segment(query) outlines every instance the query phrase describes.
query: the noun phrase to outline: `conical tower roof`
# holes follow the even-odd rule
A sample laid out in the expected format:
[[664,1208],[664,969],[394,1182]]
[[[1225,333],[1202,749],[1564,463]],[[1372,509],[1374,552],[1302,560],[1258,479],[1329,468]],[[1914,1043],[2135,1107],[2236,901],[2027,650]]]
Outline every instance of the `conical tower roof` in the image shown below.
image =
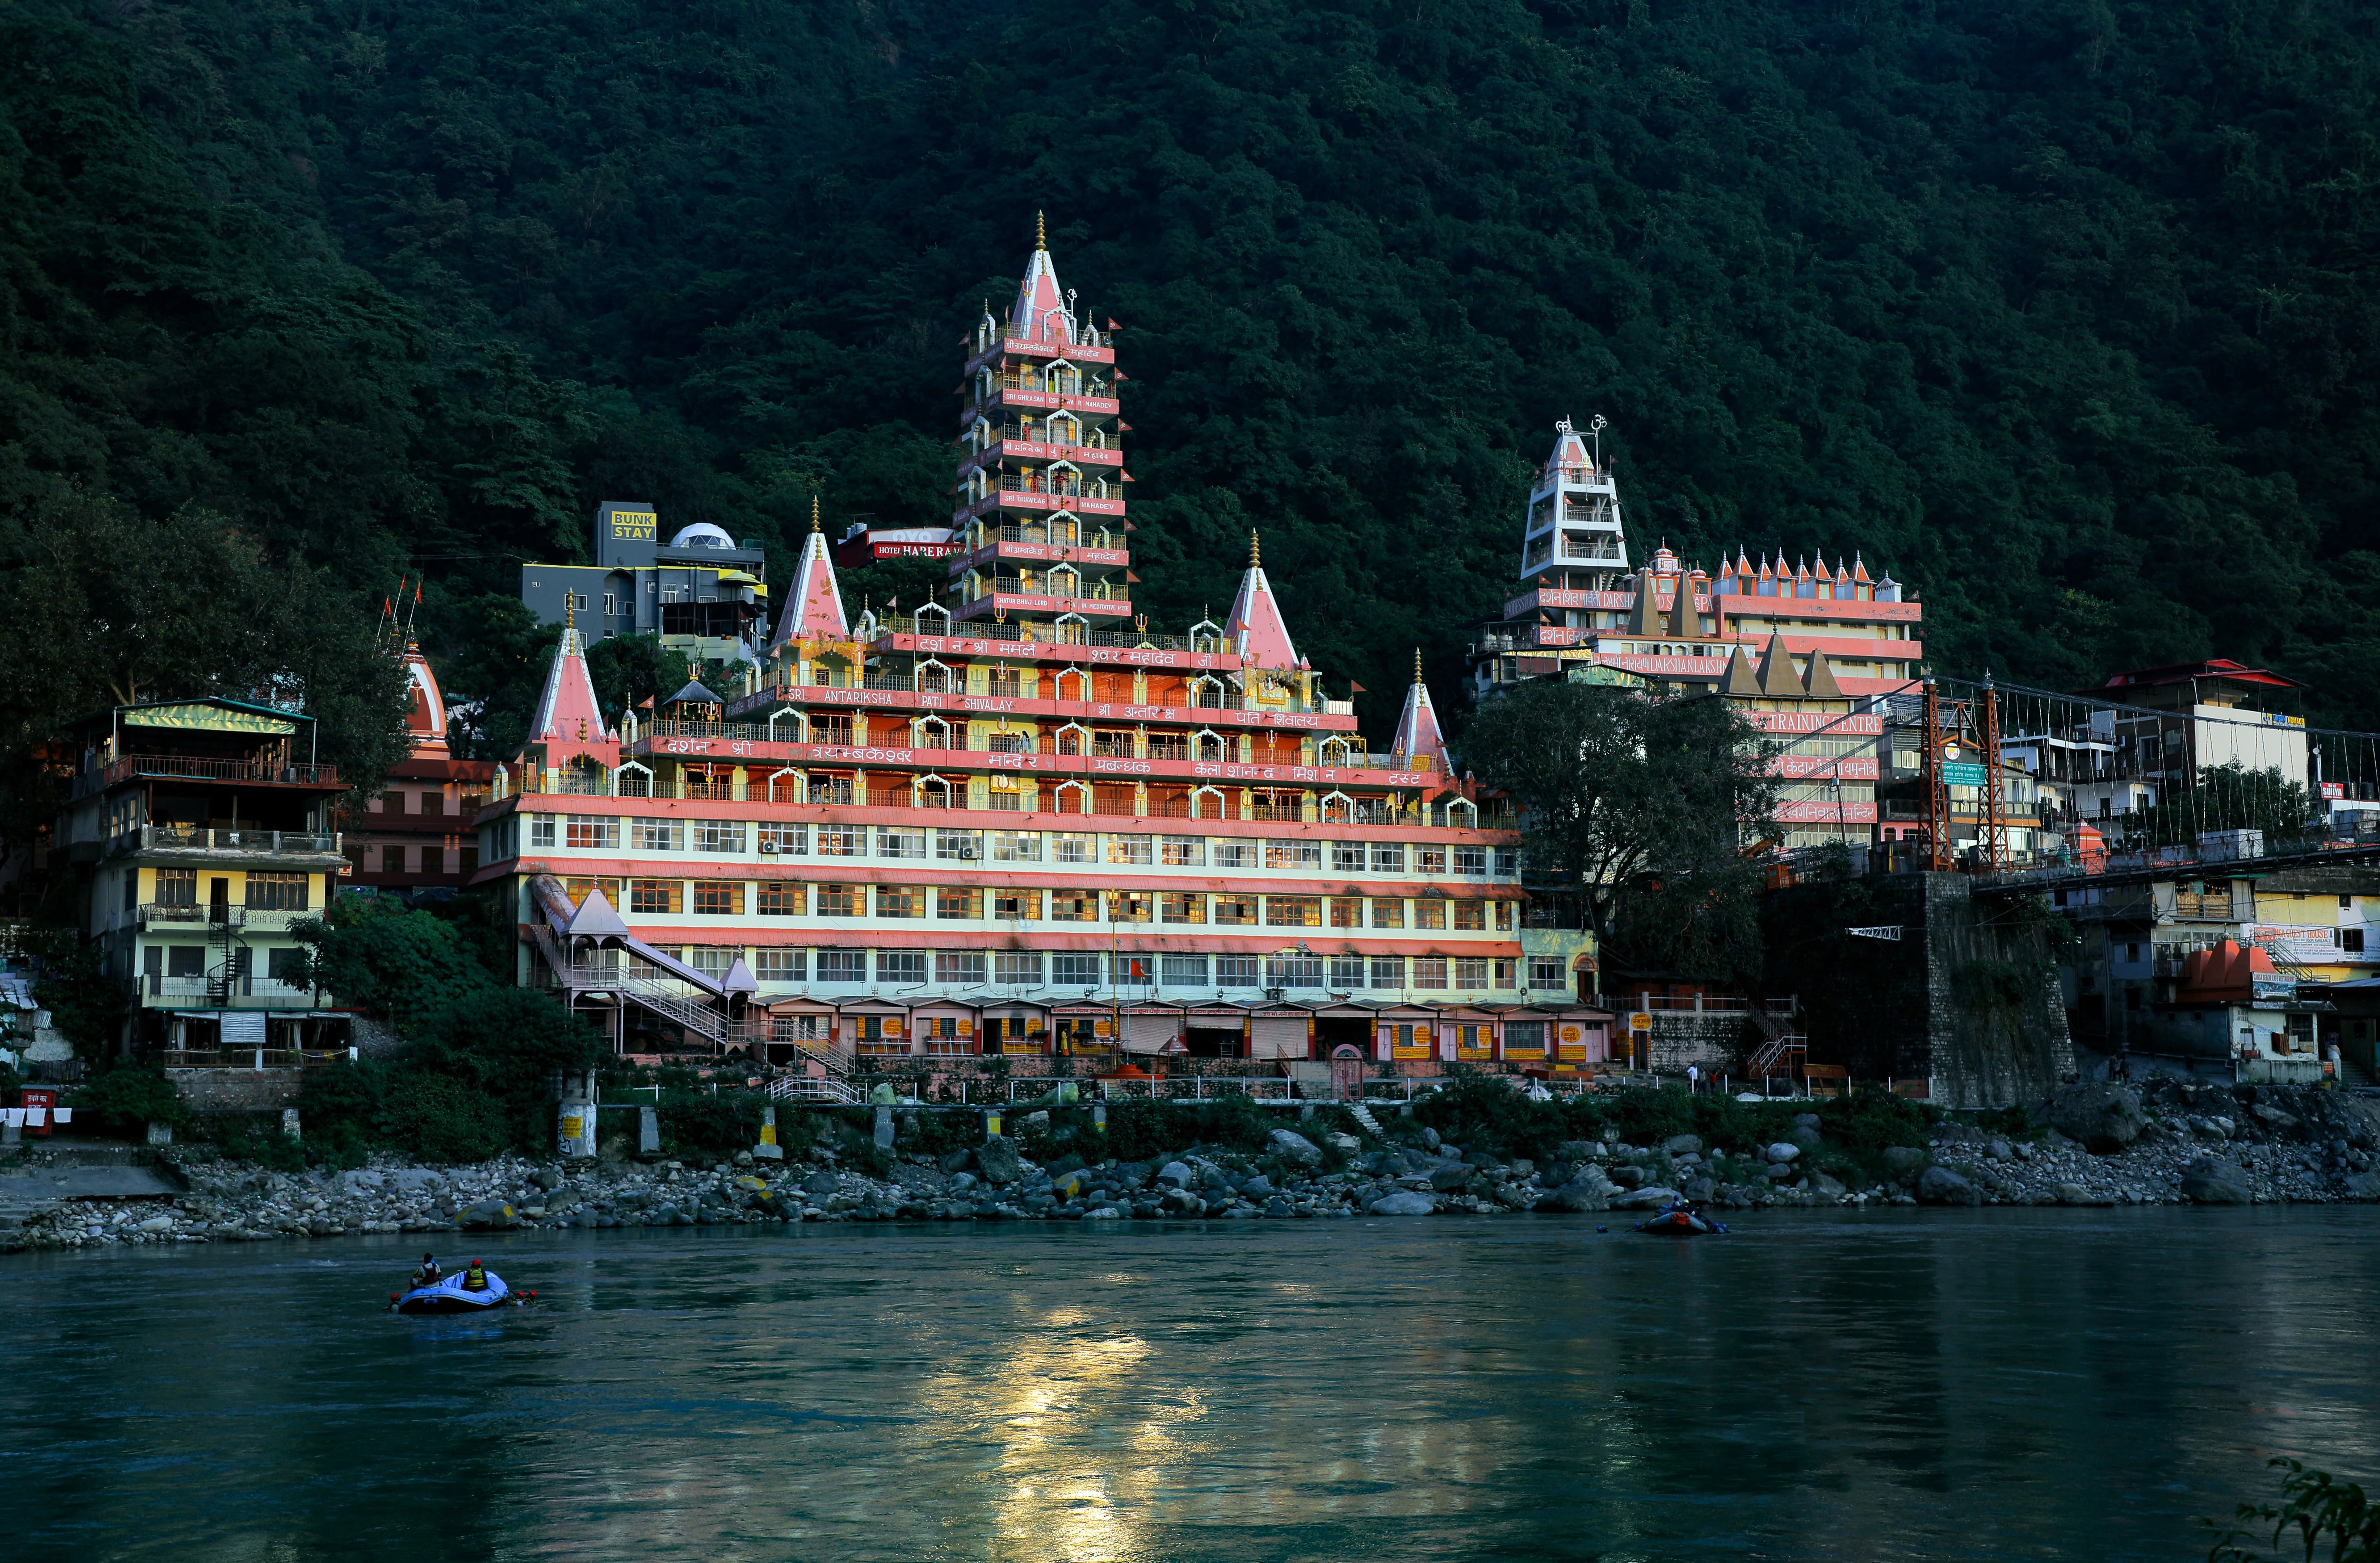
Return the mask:
[[1822,650],[1814,649],[1808,656],[1806,694],[1815,699],[1840,700],[1846,698],[1831,671],[1828,659]]
[[1764,651],[1758,671],[1761,695],[1773,698],[1800,698],[1806,692],[1795,671],[1782,635],[1773,632]]
[[1420,650],[1416,647],[1413,682],[1400,717],[1392,748],[1393,751],[1413,758],[1427,758],[1435,761],[1442,771],[1445,766],[1445,750],[1439,724],[1422,672]]
[[602,717],[585,657],[584,637],[572,626],[566,627],[553,659],[530,730],[530,741],[552,744],[608,741],[612,736]]
[[445,705],[434,672],[416,644],[408,641],[401,660],[408,679],[407,726],[410,750],[414,756],[441,759],[449,757]]
[[772,653],[795,639],[847,640],[849,632],[832,557],[820,527],[817,501],[814,496],[811,531],[808,535],[792,592],[787,599],[769,648]]
[[1744,696],[1757,696],[1762,692],[1760,681],[1744,646],[1738,644],[1733,650],[1720,692],[1727,695]]
[[1271,670],[1287,670],[1300,665],[1300,659],[1262,568],[1257,533],[1251,532],[1251,559],[1225,624],[1225,636],[1244,661],[1255,666]]
[[1024,340],[1072,342],[1074,329],[1046,243],[1046,230],[1041,214],[1037,214],[1037,240],[1011,314],[1011,333]]

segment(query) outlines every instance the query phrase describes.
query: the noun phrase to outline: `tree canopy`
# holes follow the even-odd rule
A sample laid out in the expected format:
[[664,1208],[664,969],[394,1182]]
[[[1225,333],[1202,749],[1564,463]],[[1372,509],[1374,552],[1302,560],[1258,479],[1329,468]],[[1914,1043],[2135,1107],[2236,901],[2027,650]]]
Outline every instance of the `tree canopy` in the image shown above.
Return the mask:
[[[1414,644],[1447,679],[1463,636],[1513,589],[1521,501],[1556,417],[1601,411],[1635,532],[1713,562],[1722,547],[1864,555],[1922,592],[1936,665],[2074,688],[2118,667],[2228,654],[2308,679],[2316,716],[2380,728],[2374,29],[2369,7],[1932,0],[1842,9],[1766,0],[1103,0],[1099,6],[431,0],[402,7],[17,0],[0,26],[0,565],[13,600],[53,519],[103,499],[158,524],[188,509],[220,518],[272,568],[310,568],[365,618],[400,574],[425,575],[424,639],[455,698],[482,701],[491,744],[535,693],[512,600],[521,561],[580,556],[594,502],[631,495],[793,554],[817,492],[830,519],[925,524],[947,516],[957,341],[982,303],[1012,290],[1040,208],[1063,280],[1120,333],[1142,604],[1161,628],[1227,599],[1252,527],[1318,667],[1369,686],[1361,714],[1386,726]],[[852,598],[915,591],[915,572],[850,582]]]

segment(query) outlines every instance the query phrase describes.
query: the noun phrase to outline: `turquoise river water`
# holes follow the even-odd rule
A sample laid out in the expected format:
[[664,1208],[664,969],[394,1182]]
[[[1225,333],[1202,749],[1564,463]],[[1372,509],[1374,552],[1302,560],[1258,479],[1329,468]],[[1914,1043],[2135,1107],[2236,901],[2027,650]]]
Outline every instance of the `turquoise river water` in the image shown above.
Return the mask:
[[1661,1241],[1572,1217],[1227,1224],[844,1226],[511,1235],[440,1244],[449,1264],[477,1255],[543,1301],[495,1320],[402,1320],[378,1311],[419,1246],[394,1237],[0,1259],[10,1348],[0,1386],[0,1463],[11,1556],[49,1559],[310,1560],[462,1556],[476,1559],[2191,1559],[2206,1552],[2192,1519],[2267,1493],[2266,1456],[2288,1451],[2369,1481],[2380,1469],[2380,1208],[2017,1210],[1754,1216],[1726,1239]]

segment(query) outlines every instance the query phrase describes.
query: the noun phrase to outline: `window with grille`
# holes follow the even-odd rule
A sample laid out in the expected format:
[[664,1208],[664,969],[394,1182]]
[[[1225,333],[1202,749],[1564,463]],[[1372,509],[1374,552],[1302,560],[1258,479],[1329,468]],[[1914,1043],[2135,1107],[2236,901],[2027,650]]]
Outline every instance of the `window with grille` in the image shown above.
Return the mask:
[[1042,958],[1038,952],[1024,951],[1001,951],[994,955],[994,981],[1001,985],[1022,987],[1040,986],[1042,983]]
[[758,914],[766,917],[787,917],[805,915],[807,909],[807,887],[803,883],[789,881],[760,882],[758,894]]
[[1261,969],[1259,958],[1254,956],[1222,955],[1215,958],[1215,980],[1218,986],[1229,988],[1253,988],[1260,985]]
[[1540,1020],[1507,1020],[1504,1025],[1504,1049],[1508,1056],[1542,1056],[1546,1050],[1547,1022]]
[[1152,862],[1152,840],[1147,836],[1112,836],[1108,838],[1107,861],[1112,864],[1146,865]]
[[884,984],[918,984],[928,981],[928,953],[920,950],[879,950],[877,954],[878,982]]
[[1372,843],[1371,849],[1371,872],[1385,873],[1402,873],[1405,872],[1406,861],[1405,846],[1401,843]]
[[1366,864],[1366,844],[1359,842],[1334,842],[1331,847],[1331,868],[1334,873],[1359,873],[1365,872]]
[[693,910],[699,915],[730,916],[742,914],[742,885],[731,882],[699,881],[695,884]]
[[1062,863],[1088,863],[1096,861],[1096,836],[1089,833],[1058,832],[1051,835],[1050,861]]
[[849,745],[855,740],[855,719],[850,714],[811,714],[808,720],[809,739],[813,744]]
[[566,821],[566,846],[573,850],[616,850],[619,841],[619,821],[612,818],[572,815]]
[[1039,832],[996,830],[989,833],[990,861],[1001,862],[1038,862],[1041,859],[1041,836]]
[[1051,957],[1050,983],[1053,987],[1082,986],[1096,987],[1101,983],[1100,959],[1098,955],[1069,954],[1062,953]]
[[1442,957],[1419,957],[1413,960],[1413,985],[1416,988],[1429,990],[1444,990],[1448,984],[1448,961]]
[[1530,987],[1561,988],[1567,986],[1567,976],[1562,960],[1557,958],[1532,957],[1529,961]]
[[1404,959],[1400,957],[1373,957],[1371,960],[1371,985],[1376,988],[1395,989],[1404,986]]
[[246,906],[255,910],[302,910],[309,908],[310,875],[303,873],[250,872],[246,877]]
[[1159,855],[1161,864],[1172,867],[1203,867],[1206,861],[1206,843],[1204,838],[1193,836],[1165,836],[1159,839]]
[[1496,959],[1493,963],[1495,986],[1500,989],[1515,987],[1517,962],[1510,959]]
[[196,869],[160,868],[156,872],[156,904],[163,906],[189,907],[196,903]]
[[1362,926],[1363,903],[1360,899],[1352,898],[1334,898],[1329,902],[1330,926],[1336,928],[1357,928]]
[[866,980],[866,950],[825,948],[818,951],[817,968],[818,981],[822,983],[864,983]]
[[1494,854],[1494,872],[1499,878],[1512,878],[1518,875],[1517,859],[1519,854],[1516,848],[1497,848]]
[[990,892],[991,914],[994,918],[1016,921],[1038,921],[1040,912],[1040,892],[1033,889],[1005,889]]
[[1330,985],[1335,989],[1360,988],[1366,986],[1367,974],[1366,962],[1364,957],[1331,957],[1330,971]]
[[1269,927],[1318,927],[1321,925],[1321,903],[1319,898],[1279,896],[1265,897],[1265,922]]
[[821,824],[816,830],[816,852],[822,856],[858,857],[865,852],[865,828],[860,826]]
[[1310,840],[1269,840],[1264,843],[1265,867],[1274,869],[1319,869],[1322,860],[1321,843]]
[[1455,1027],[1456,1057],[1465,1059],[1486,1059],[1492,1056],[1493,1027],[1488,1024],[1463,1023]]
[[681,825],[677,821],[640,819],[635,822],[633,831],[634,849],[640,853],[674,852],[681,849]]
[[808,825],[801,824],[763,824],[759,828],[759,845],[760,853],[781,855],[806,855],[808,851]]
[[681,884],[674,880],[640,879],[633,882],[631,896],[632,913],[643,915],[658,915],[674,914],[680,910]]
[[977,888],[944,886],[936,889],[936,918],[943,920],[966,921],[978,920],[982,914],[982,892]]
[[1071,888],[1050,891],[1048,916],[1052,921],[1093,922],[1098,920],[1099,898],[1096,891]]
[[1484,990],[1488,986],[1490,961],[1486,959],[1464,958],[1455,960],[1455,988],[1466,990]]
[[743,822],[705,820],[694,822],[692,828],[694,851],[705,853],[741,853],[746,850],[746,826]]
[[891,919],[920,918],[925,915],[925,892],[917,886],[878,885],[875,893],[877,916]]
[[987,960],[984,951],[939,951],[935,957],[936,981],[941,983],[954,985],[972,985],[984,983],[987,976]]
[[1321,957],[1270,957],[1266,960],[1267,986],[1310,988],[1322,986],[1326,962]]
[[557,839],[557,822],[553,816],[530,816],[528,824],[528,846],[533,849],[551,849],[555,847]]
[[1447,871],[1447,850],[1441,847],[1420,847],[1415,851],[1415,871],[1423,875],[1444,876]]
[[769,947],[756,950],[754,967],[756,979],[763,983],[801,983],[807,978],[807,949],[787,947]]
[[1447,925],[1447,904],[1444,900],[1422,899],[1414,904],[1414,925],[1416,929],[1443,931]]
[[688,946],[685,956],[686,963],[707,977],[716,980],[722,978],[738,952],[734,948],[711,946]]
[[1160,958],[1160,973],[1163,984],[1169,986],[1204,987],[1208,984],[1208,957],[1195,955],[1165,955]]
[[1489,853],[1488,848],[1477,846],[1459,846],[1453,849],[1453,865],[1455,873],[1469,875],[1484,875],[1488,872]]
[[1458,931],[1485,931],[1487,924],[1487,902],[1472,900],[1454,902],[1451,908],[1453,928]]
[[1371,901],[1371,926],[1377,929],[1401,928],[1405,925],[1405,904],[1402,899],[1376,898]]
[[935,856],[939,861],[975,861],[982,860],[984,852],[984,832],[958,829],[941,829],[936,832]]
[[1256,867],[1257,847],[1256,842],[1231,838],[1213,838],[1209,843],[1211,863],[1216,869]]
[[1205,920],[1205,897],[1196,893],[1169,893],[1160,897],[1160,919],[1167,923],[1202,923]]
[[876,855],[880,858],[894,859],[924,859],[927,851],[927,834],[925,829],[879,826],[876,831]]
[[857,917],[865,914],[866,886],[844,884],[823,884],[818,886],[817,900],[817,914],[822,917]]
[[1112,891],[1107,895],[1108,918],[1115,922],[1150,922],[1154,918],[1153,896],[1146,892]]

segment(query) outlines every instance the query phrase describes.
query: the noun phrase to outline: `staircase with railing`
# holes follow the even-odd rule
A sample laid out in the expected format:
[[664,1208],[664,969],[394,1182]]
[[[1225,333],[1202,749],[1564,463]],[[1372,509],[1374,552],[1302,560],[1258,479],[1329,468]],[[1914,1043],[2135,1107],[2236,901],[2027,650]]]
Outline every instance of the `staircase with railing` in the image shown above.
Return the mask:
[[1791,1028],[1791,1013],[1781,1016],[1769,1013],[1765,1007],[1754,1007],[1748,1013],[1764,1039],[1750,1059],[1748,1073],[1752,1079],[1764,1079],[1779,1073],[1791,1074],[1797,1065],[1806,1061],[1807,1035]]
[[593,963],[570,960],[550,930],[539,926],[534,931],[539,946],[557,982],[572,995],[589,992],[608,992],[640,1007],[660,1019],[722,1047],[770,1041],[768,1018],[736,1020],[710,1002],[677,993],[660,982],[633,975],[623,963]]

